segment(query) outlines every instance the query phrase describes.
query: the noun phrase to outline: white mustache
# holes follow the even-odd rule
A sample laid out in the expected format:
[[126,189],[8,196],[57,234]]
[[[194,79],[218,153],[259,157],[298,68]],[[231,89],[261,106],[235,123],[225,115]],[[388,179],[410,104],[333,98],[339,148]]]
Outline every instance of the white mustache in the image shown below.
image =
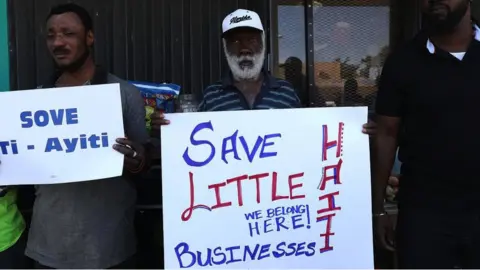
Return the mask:
[[230,55],[230,57],[231,57],[238,62],[249,61],[254,62],[256,58],[255,56],[241,56],[239,57]]

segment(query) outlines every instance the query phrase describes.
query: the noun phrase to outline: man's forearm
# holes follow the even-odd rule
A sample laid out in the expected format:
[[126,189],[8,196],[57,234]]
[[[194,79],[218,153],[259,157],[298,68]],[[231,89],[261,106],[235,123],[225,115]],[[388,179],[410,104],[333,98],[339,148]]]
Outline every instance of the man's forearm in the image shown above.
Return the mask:
[[394,161],[395,155],[397,148],[397,142],[396,138],[391,136],[378,134],[374,141],[373,162],[372,193],[373,197],[372,208],[374,214],[379,214],[384,212],[384,207],[385,193],[388,181]]

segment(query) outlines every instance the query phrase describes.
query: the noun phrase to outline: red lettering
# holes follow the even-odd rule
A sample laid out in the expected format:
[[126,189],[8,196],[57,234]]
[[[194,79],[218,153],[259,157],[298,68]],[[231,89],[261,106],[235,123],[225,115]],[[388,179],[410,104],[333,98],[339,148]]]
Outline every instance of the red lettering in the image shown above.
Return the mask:
[[304,175],[303,171],[302,173],[294,174],[289,176],[288,179],[289,188],[290,200],[299,199],[305,198],[305,195],[298,195],[294,196],[293,194],[293,190],[297,188],[299,188],[303,186],[303,184],[301,183],[293,185],[293,179],[303,177]]
[[194,188],[193,173],[189,172],[190,190],[190,207],[189,207],[185,210],[184,211],[181,216],[182,221],[187,221],[190,219],[193,212],[194,206]]
[[251,175],[249,178],[250,180],[255,179],[256,183],[256,199],[257,203],[260,203],[261,199],[260,190],[260,179],[264,178],[269,176],[269,173],[263,173],[261,174]]
[[319,234],[321,235],[319,236],[324,238],[324,247],[323,247],[319,249],[320,253],[322,253],[333,250],[333,246],[330,245],[330,236],[332,236],[336,234],[331,231],[331,227],[332,219],[335,215],[334,213],[322,217],[320,218],[321,219],[317,218],[317,222],[323,221],[327,221],[326,224],[326,228],[325,233]]
[[304,173],[293,174],[288,176],[288,183],[289,195],[280,195],[278,189],[278,173],[274,172],[270,173],[263,173],[252,175],[243,175],[228,179],[223,182],[208,185],[208,189],[213,190],[215,194],[215,205],[210,207],[202,204],[195,204],[194,191],[195,189],[193,177],[193,173],[190,173],[190,205],[182,214],[182,220],[185,221],[189,220],[194,209],[205,209],[210,211],[219,208],[232,206],[232,201],[223,201],[221,196],[222,194],[221,189],[231,184],[236,183],[238,206],[244,206],[243,195],[243,181],[248,180],[255,180],[256,192],[256,199],[257,203],[261,203],[261,190],[260,183],[261,179],[268,178],[271,174],[271,195],[272,201],[291,199],[291,200],[298,199],[302,199],[307,196],[298,191],[296,195],[294,190],[303,187],[303,183],[300,182],[296,183],[295,179],[304,177]]
[[[340,171],[341,173],[341,166],[343,162],[341,158],[343,149],[343,139],[344,123],[340,122],[338,127],[337,140],[328,141],[328,127],[323,124],[323,138],[322,161],[327,161],[327,151],[336,146],[336,157],[340,158],[337,164],[323,167],[322,177],[318,189],[325,190],[327,181],[333,180],[335,185],[341,184]],[[317,222],[326,221],[326,231],[319,236],[324,238],[324,246],[320,250],[321,253],[333,250],[333,246],[330,245],[330,236],[334,235],[331,229],[332,218],[337,214],[333,213],[322,215],[328,212],[336,211],[340,211],[342,207],[335,207],[335,196],[339,195],[339,191],[328,194],[319,197],[319,201],[327,200],[328,204],[328,207],[318,210],[317,211],[318,218],[316,218]],[[331,170],[333,172],[329,174]]]
[[273,172],[272,177],[272,201],[274,201],[283,199],[287,199],[290,197],[286,196],[277,195],[277,172]]
[[[229,179],[225,182],[228,184],[235,182],[237,183],[237,189],[238,205],[241,206],[243,205],[243,201],[242,186],[242,181],[248,179],[248,175],[243,175],[233,178]],[[218,196],[217,198],[217,204],[218,202]]]
[[211,208],[212,210],[215,209],[223,207],[227,207],[232,205],[232,202],[222,202],[220,194],[220,188],[226,186],[226,183],[224,182],[220,183],[214,184],[208,186],[208,189],[213,189],[215,190],[216,200],[216,205],[212,206]]
[[[319,187],[319,189],[323,191],[326,187],[326,185],[327,181],[334,180],[334,184],[337,185],[337,184],[341,184],[341,180],[340,176],[341,168],[343,161],[342,159],[339,159],[338,163],[335,165],[326,166],[323,168],[323,172]],[[332,175],[327,175],[327,174],[330,170],[333,171]]]
[[329,141],[328,140],[328,127],[327,125],[323,125],[323,140],[322,157],[322,161],[326,161],[327,159],[327,152],[330,148],[337,147],[336,152],[336,156],[337,158],[341,156],[343,145],[343,137],[344,123],[340,121],[338,129],[337,140]]
[[[335,202],[335,196],[339,195],[339,191],[331,193],[319,197],[319,201],[323,201],[323,200],[327,199],[328,203],[328,207],[318,210],[317,209],[317,214],[320,215],[326,212],[333,211],[341,210],[341,207],[336,207]],[[317,221],[322,218],[323,217],[317,217]]]
[[194,203],[195,199],[194,193],[195,194],[194,190],[195,190],[194,184],[193,173],[189,172],[190,195],[190,196],[190,206],[182,212],[182,213],[181,217],[182,221],[187,221],[191,218],[193,211],[194,210],[198,208],[203,208],[208,209],[208,206],[200,204],[197,204],[197,205]]

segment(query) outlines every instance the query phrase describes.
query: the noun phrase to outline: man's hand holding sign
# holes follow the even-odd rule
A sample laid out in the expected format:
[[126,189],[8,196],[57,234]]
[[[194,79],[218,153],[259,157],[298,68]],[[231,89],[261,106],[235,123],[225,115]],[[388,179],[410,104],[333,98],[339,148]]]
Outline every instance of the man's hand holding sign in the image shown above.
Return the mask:
[[151,116],[152,135],[157,137],[160,133],[160,129],[162,125],[167,125],[171,122],[165,118],[165,114],[164,113],[159,111],[155,111]]
[[144,168],[146,158],[144,146],[140,144],[130,140],[126,138],[116,138],[116,144],[113,145],[113,148],[120,153],[124,155],[125,159],[124,165],[127,170],[132,173],[136,173],[140,171]]

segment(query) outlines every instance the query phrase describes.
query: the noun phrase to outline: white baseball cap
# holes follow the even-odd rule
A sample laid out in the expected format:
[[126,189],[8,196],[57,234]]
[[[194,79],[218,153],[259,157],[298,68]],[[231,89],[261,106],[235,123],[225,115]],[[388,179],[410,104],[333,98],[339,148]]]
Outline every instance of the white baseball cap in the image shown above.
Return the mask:
[[253,11],[242,9],[238,9],[228,15],[227,15],[223,21],[222,26],[222,34],[225,34],[226,32],[236,28],[243,27],[247,27],[251,28],[256,29],[263,32],[264,30],[261,19],[257,13]]

